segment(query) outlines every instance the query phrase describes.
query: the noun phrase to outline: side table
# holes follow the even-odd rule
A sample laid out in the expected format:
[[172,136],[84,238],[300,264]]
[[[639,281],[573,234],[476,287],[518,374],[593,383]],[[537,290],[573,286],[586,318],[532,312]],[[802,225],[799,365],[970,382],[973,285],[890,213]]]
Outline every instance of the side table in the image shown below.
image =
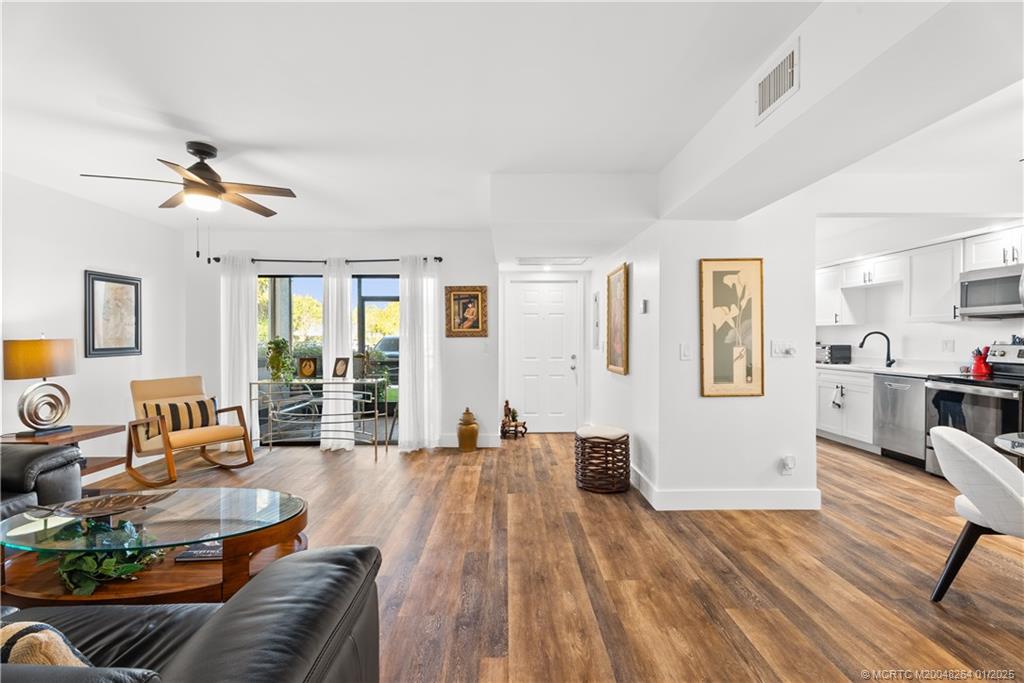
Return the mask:
[[[28,444],[58,446],[56,445],[71,445],[78,446],[81,441],[117,434],[125,431],[125,425],[75,425],[68,431],[37,436],[19,437],[13,434],[0,435],[0,446],[14,444]],[[84,457],[85,464],[82,468],[83,474],[90,474],[94,472],[116,466],[125,462],[125,456],[100,456]]]

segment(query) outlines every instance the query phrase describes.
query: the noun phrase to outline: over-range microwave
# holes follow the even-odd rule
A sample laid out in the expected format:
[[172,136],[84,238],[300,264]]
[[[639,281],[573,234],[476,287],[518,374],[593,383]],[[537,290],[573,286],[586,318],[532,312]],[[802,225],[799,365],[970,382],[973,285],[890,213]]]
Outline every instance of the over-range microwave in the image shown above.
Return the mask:
[[960,277],[960,298],[959,313],[962,318],[1001,318],[1024,317],[1024,262],[1010,265],[964,272]]

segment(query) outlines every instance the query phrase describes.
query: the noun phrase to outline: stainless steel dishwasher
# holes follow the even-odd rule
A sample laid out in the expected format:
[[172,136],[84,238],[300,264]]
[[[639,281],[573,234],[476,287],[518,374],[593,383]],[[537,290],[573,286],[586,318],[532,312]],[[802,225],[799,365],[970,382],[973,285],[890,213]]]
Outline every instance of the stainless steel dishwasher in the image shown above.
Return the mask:
[[883,453],[888,452],[900,454],[924,461],[925,455],[925,380],[920,378],[883,374],[874,375],[873,443],[882,449]]

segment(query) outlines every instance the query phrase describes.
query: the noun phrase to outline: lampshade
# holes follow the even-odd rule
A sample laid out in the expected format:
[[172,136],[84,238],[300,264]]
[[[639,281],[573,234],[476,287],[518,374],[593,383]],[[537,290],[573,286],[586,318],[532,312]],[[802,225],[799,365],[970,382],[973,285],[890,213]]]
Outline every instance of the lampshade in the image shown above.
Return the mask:
[[191,208],[203,211],[218,211],[221,206],[221,201],[220,196],[215,190],[204,186],[195,185],[184,188],[184,203]]
[[19,340],[3,340],[4,356],[4,378],[9,380],[30,379],[70,375],[75,373],[75,356],[74,341],[70,339],[23,339]]

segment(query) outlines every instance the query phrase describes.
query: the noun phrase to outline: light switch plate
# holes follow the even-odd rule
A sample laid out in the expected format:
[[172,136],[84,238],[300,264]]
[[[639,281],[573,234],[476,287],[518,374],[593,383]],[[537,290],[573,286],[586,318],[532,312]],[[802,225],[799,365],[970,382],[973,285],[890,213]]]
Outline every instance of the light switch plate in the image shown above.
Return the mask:
[[949,353],[955,353],[955,339],[942,339],[941,346],[942,352]]
[[684,361],[692,360],[692,354],[690,344],[686,343],[680,343],[679,348],[679,360]]
[[785,341],[779,341],[773,340],[771,343],[771,356],[776,357],[795,357],[796,353],[796,347],[791,342]]

